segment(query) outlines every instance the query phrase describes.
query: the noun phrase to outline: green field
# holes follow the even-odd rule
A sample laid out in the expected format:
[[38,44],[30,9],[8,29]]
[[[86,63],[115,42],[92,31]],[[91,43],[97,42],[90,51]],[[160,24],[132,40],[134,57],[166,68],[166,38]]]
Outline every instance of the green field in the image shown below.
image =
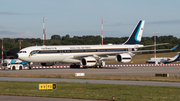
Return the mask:
[[25,96],[29,96],[48,97],[52,97],[69,98],[86,99],[90,99],[109,100],[113,101],[112,97],[114,96],[115,97],[114,101],[145,101],[143,100],[150,101],[179,101],[180,99],[180,95],[179,97],[180,91],[180,87],[166,87],[150,86],[146,86],[128,85],[124,85],[104,84],[94,84],[86,83],[88,84],[82,83],[73,83],[61,82],[57,82],[57,89],[55,90],[38,90],[38,85],[41,83],[49,83],[47,82],[28,82],[10,81],[1,81],[0,84],[0,94],[3,95],[10,95]]

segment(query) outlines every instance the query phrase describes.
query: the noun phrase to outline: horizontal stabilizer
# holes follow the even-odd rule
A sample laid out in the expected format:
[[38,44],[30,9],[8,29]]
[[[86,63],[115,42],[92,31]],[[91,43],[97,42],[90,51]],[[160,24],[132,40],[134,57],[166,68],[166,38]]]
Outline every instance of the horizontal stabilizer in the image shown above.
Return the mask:
[[[159,49],[155,51],[166,51],[175,50],[178,46],[177,44],[176,46],[170,49]],[[135,53],[142,52],[153,52],[155,50],[140,50],[136,51],[132,51]]]
[[166,45],[170,43],[162,43],[160,44],[152,45],[148,45],[140,47],[136,47],[136,48],[140,48],[151,47],[155,46]]
[[175,50],[179,45],[174,46],[176,47],[171,48],[171,50]]

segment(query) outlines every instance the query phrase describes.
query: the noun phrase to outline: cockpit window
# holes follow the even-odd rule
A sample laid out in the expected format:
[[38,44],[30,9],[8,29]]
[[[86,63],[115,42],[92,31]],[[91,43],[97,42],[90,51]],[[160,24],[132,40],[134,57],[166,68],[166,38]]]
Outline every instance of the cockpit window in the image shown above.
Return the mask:
[[39,52],[39,50],[34,50],[30,52],[30,54],[31,56]]
[[19,51],[19,53],[28,53],[25,51]]

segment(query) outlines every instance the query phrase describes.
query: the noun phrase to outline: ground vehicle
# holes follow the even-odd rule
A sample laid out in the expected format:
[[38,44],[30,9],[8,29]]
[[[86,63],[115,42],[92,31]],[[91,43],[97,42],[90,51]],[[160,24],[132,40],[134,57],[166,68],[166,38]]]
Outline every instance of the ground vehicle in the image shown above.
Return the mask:
[[23,69],[23,65],[21,64],[15,64],[7,63],[3,63],[3,66],[4,70],[9,70],[7,69],[12,70],[22,70]]
[[4,70],[22,70],[23,69],[23,65],[22,61],[18,60],[9,59],[5,59],[3,63],[3,66]]

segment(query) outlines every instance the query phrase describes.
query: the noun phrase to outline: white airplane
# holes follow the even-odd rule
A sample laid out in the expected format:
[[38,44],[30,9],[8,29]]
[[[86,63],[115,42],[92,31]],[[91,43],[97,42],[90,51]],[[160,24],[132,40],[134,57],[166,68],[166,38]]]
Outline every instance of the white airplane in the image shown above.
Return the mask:
[[145,62],[148,63],[155,63],[156,60],[158,64],[166,64],[174,62],[176,62],[180,61],[180,52],[179,52],[173,57],[169,57],[171,58],[165,57],[160,57],[162,58],[158,57],[155,59],[156,58],[151,58]]
[[[144,52],[155,51],[153,50],[137,50],[140,48],[149,47],[154,45],[143,46],[145,45],[140,45],[142,35],[145,21],[144,20],[140,20],[132,33],[125,43],[118,45],[68,45],[48,46],[33,46],[25,48],[18,52],[18,58],[21,60],[28,62],[28,64],[35,62],[36,63],[42,63],[40,64],[44,66],[47,65],[52,65],[56,63],[69,63],[73,64],[69,67],[74,68],[80,68],[80,65],[83,65],[83,67],[92,67],[92,66],[96,67],[100,67],[104,65],[106,60],[111,60],[115,59],[118,62],[124,62],[122,63],[130,62],[133,56],[134,56],[138,53]],[[172,50],[176,48],[171,48],[173,49],[167,49],[155,50],[158,51],[163,51]],[[165,45],[166,43],[162,44],[156,44],[159,45]],[[31,69],[32,69],[30,65],[29,67]],[[102,63],[99,62],[102,61]]]

